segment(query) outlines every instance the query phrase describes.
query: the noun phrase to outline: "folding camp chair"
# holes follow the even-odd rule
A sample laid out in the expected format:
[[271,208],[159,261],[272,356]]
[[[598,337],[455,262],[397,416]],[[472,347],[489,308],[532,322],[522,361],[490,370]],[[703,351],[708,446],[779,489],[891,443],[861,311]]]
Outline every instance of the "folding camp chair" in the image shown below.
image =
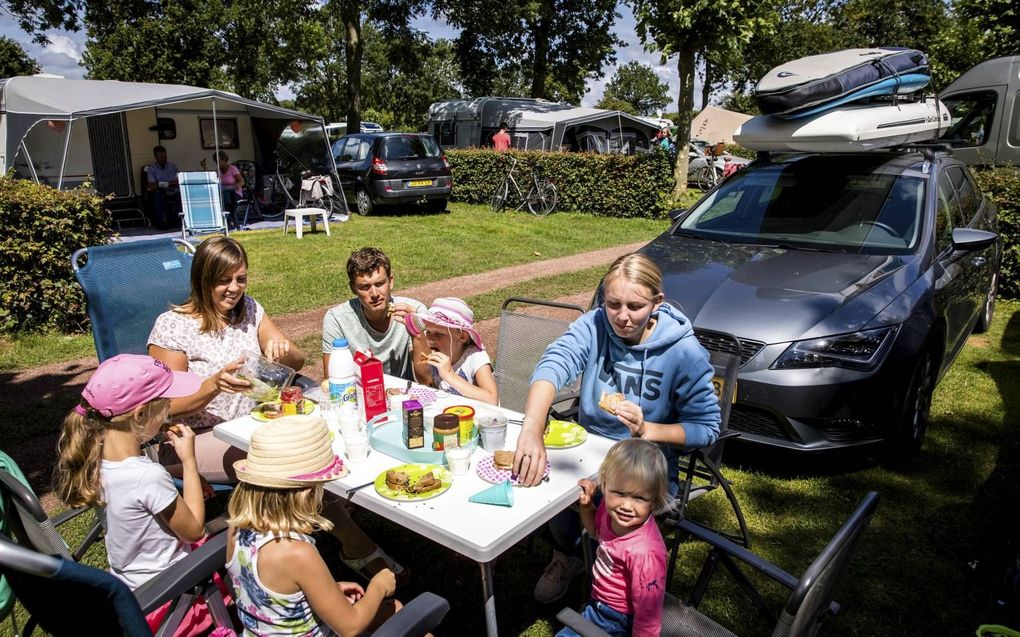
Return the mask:
[[182,238],[186,240],[189,234],[205,234],[222,232],[225,236],[229,234],[227,221],[231,212],[223,210],[221,188],[217,173],[210,171],[199,171],[195,172],[180,172],[178,176],[180,187],[182,210]]
[[[243,211],[239,221],[239,229],[244,230],[248,229],[249,219],[260,220],[264,219],[258,199],[258,172],[255,162],[248,160],[239,160],[234,163],[243,178],[244,184],[242,196],[237,203],[237,210]],[[254,211],[254,217],[250,216]]]
[[[743,547],[689,520],[679,522],[686,533],[711,547],[689,600],[686,605],[667,593],[664,605],[661,627],[663,637],[682,637],[705,636],[735,637],[733,633],[698,611],[697,607],[706,591],[718,564],[723,564],[756,608],[774,625],[772,637],[805,637],[815,635],[823,622],[840,611],[840,605],[833,600],[835,591],[861,538],[877,509],[879,498],[876,492],[869,492],[799,579]],[[742,564],[750,567],[753,573],[763,575],[792,591],[779,614],[770,608],[743,570]],[[606,633],[585,620],[575,610],[566,608],[557,615],[558,619],[584,637],[607,637]]]
[[[163,238],[148,241],[128,242],[82,248],[71,256],[71,267],[86,296],[87,308],[98,357],[101,362],[119,353],[146,354],[149,334],[158,315],[170,309],[171,305],[184,303],[190,293],[190,268],[195,246],[184,240]],[[83,256],[87,258],[84,264],[80,263]]]
[[[531,377],[546,348],[566,331],[571,321],[586,312],[581,306],[527,298],[513,297],[505,300],[501,308],[498,339],[494,371],[501,406],[522,413],[526,404]],[[560,392],[553,405],[569,403],[577,398],[578,382]],[[535,312],[527,313],[510,309],[513,304],[535,306],[541,313]],[[565,410],[553,411],[557,417],[569,417],[568,406]],[[559,316],[568,315],[569,320]],[[552,312],[558,316],[548,316]]]

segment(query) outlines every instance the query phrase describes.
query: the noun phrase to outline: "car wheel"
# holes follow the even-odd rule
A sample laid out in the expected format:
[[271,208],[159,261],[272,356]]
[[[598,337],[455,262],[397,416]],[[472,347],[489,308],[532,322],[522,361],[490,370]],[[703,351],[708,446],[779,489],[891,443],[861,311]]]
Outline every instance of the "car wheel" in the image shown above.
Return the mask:
[[374,206],[368,193],[364,188],[359,188],[356,193],[356,205],[358,213],[364,216],[370,215],[373,212]]
[[974,327],[973,332],[978,334],[987,332],[990,328],[993,319],[997,289],[998,273],[995,273],[988,291],[982,311]]
[[889,444],[887,463],[894,466],[908,463],[919,453],[930,419],[931,403],[936,381],[936,364],[929,350],[925,349],[919,357],[907,395],[903,411]]

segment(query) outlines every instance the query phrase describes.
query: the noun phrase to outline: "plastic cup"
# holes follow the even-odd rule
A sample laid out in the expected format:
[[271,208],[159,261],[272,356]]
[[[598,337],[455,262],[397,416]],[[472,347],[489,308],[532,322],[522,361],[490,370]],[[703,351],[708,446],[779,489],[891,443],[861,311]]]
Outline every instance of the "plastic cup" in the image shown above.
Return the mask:
[[469,472],[470,466],[470,461],[471,449],[460,447],[455,447],[446,450],[445,455],[447,464],[450,470],[453,475],[463,475]]
[[494,451],[502,449],[505,445],[507,429],[507,416],[500,414],[485,414],[480,417],[476,416],[476,424],[479,430],[481,444],[483,448],[489,451]]
[[331,399],[327,398],[319,401],[319,410],[328,427],[331,431],[339,433],[341,430],[340,426],[342,399]]
[[369,452],[369,440],[367,434],[362,431],[350,436],[344,435],[344,439],[346,448],[346,455],[351,462],[360,462],[367,459]]
[[412,398],[409,393],[401,393],[387,394],[389,411],[395,413],[400,414],[402,411],[402,404],[403,402]]

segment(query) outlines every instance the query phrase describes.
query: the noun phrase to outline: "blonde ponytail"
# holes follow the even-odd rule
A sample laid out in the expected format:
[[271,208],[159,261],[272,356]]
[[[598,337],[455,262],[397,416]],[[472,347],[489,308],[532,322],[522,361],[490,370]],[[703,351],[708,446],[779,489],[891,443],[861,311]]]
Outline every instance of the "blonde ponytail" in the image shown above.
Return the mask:
[[58,461],[54,471],[54,490],[64,503],[73,508],[103,504],[100,474],[104,425],[95,415],[84,415],[72,410],[63,422],[58,444]]

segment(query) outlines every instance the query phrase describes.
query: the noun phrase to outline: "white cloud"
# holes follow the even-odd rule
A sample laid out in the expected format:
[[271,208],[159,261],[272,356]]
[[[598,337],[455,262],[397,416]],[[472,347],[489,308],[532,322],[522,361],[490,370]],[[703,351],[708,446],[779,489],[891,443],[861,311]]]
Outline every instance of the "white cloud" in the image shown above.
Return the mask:
[[[81,61],[81,52],[83,48],[83,42],[77,42],[70,37],[57,33],[51,33],[47,35],[51,43],[45,47],[46,52],[50,54],[64,55],[76,61]],[[73,34],[83,41],[82,33]]]
[[71,32],[60,30],[51,31],[46,34],[51,43],[42,46],[31,41],[30,37],[20,30],[14,22],[4,22],[0,30],[0,36],[9,37],[19,43],[29,56],[36,60],[41,68],[42,72],[74,79],[83,77],[85,70],[79,65],[85,46],[85,32]]

